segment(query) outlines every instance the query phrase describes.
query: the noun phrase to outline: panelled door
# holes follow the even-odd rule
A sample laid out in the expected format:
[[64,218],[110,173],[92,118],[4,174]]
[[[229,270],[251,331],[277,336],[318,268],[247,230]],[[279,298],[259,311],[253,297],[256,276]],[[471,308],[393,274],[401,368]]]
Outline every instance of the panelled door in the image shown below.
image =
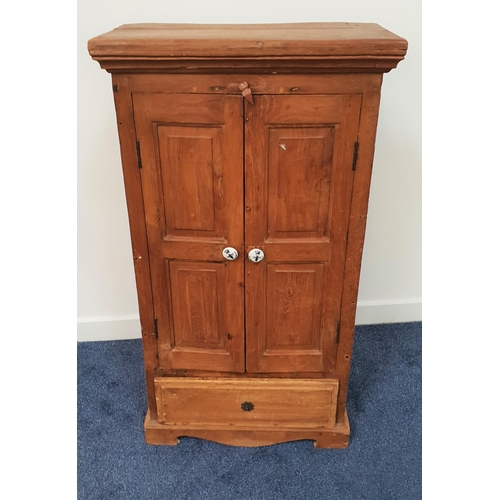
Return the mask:
[[245,103],[245,236],[246,252],[256,248],[264,258],[257,262],[246,260],[245,282],[246,296],[246,367],[248,372],[331,372],[335,365],[336,338],[339,319],[353,174],[353,157],[359,123],[361,95],[278,95],[256,96],[254,106]]
[[[184,369],[244,372],[244,296],[243,215],[243,129],[241,96],[228,96],[192,94],[133,93],[134,116],[142,169],[141,173],[150,260],[154,307],[157,323],[159,365],[164,370]],[[222,255],[225,247],[232,247],[240,253],[240,257],[230,262]]]
[[[353,157],[359,122],[361,95],[256,95],[253,106],[238,95],[138,93],[133,95],[134,116],[142,166],[141,175],[144,198],[155,314],[157,319],[159,364],[163,370],[192,370],[259,373],[328,373],[334,366],[353,175]],[[240,255],[229,261],[222,255],[226,247],[233,247]],[[247,255],[251,250],[261,251],[252,260]]]

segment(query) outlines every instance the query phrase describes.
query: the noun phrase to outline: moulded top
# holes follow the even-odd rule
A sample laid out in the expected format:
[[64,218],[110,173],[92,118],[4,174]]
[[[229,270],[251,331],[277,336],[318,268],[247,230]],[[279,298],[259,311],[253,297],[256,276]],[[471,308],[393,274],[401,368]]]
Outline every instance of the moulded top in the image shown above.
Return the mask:
[[[216,58],[264,58],[280,59],[284,58],[303,59],[319,58],[324,59],[360,59],[373,61],[372,67],[378,67],[382,71],[388,71],[404,58],[407,48],[407,41],[376,24],[339,22],[335,23],[248,24],[235,25],[225,24],[160,24],[152,23],[123,25],[109,32],[91,39],[88,43],[89,54],[106,68],[105,60],[124,60]],[[383,63],[377,66],[377,62]]]

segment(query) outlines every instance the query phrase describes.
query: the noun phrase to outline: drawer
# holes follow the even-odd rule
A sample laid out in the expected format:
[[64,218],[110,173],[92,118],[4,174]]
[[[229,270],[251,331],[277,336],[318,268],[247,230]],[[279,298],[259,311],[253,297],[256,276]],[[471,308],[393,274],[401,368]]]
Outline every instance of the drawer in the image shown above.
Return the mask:
[[322,427],[333,428],[338,391],[338,380],[256,379],[211,379],[171,377],[160,377],[155,379],[155,389],[158,412],[158,421],[163,424],[176,425],[204,424],[225,425],[242,425],[313,428]]

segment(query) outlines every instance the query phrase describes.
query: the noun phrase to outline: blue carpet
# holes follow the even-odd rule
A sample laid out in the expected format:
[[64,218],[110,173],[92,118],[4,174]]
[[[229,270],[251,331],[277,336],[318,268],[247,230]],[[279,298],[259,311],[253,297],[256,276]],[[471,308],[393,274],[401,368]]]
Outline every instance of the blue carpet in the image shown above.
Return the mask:
[[191,438],[181,438],[180,444],[174,447],[145,445],[142,428],[147,406],[140,340],[79,343],[78,349],[78,500],[160,500],[236,500],[324,500],[328,499],[351,500],[421,500],[421,322],[386,325],[356,326],[348,402],[348,410],[351,427],[351,441],[347,450],[315,449],[311,441],[300,441],[258,448],[236,448]]

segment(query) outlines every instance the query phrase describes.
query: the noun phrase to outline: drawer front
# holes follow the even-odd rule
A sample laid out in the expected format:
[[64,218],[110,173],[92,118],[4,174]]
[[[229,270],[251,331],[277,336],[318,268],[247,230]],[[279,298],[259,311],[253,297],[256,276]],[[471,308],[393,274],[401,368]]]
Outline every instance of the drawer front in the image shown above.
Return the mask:
[[173,425],[205,424],[218,425],[275,425],[279,427],[307,427],[314,428],[321,427],[330,428],[334,426],[338,388],[338,380],[238,379],[205,379],[195,378],[166,377],[155,379],[155,386],[159,423]]

